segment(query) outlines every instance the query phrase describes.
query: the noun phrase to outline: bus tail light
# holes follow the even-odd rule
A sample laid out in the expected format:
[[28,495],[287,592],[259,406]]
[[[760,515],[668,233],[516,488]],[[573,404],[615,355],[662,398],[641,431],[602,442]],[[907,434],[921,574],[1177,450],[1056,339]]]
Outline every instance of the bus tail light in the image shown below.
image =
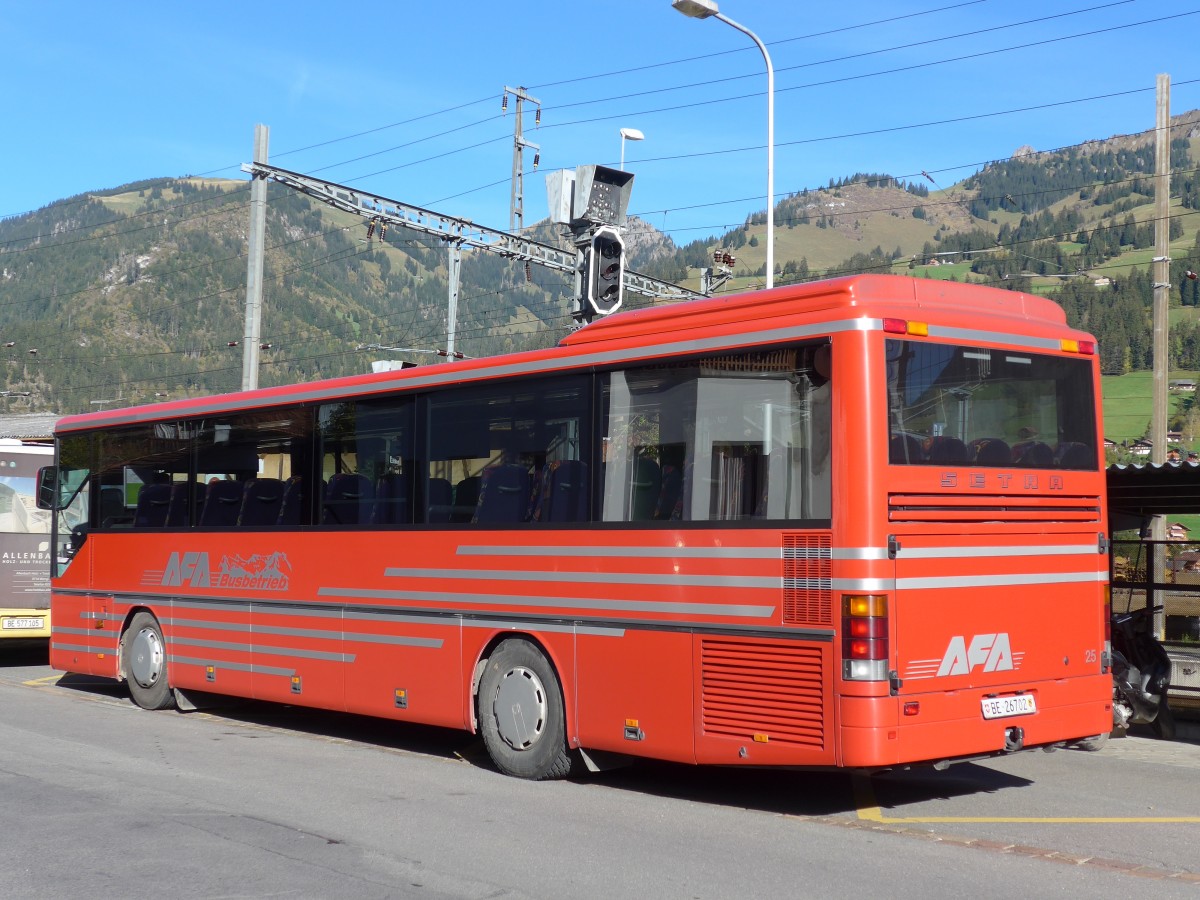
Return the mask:
[[1078,353],[1082,355],[1095,355],[1096,345],[1094,341],[1086,340],[1062,339],[1060,342],[1061,349],[1065,352]]
[[848,680],[865,681],[886,681],[888,677],[889,643],[888,638],[887,596],[874,594],[842,595],[842,641],[843,677]]

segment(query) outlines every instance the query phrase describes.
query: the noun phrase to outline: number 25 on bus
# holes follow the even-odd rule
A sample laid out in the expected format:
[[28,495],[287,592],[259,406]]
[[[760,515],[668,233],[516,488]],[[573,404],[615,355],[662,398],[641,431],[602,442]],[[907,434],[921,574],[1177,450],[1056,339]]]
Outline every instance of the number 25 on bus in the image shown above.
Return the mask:
[[950,761],[1073,743],[1109,731],[1106,521],[1095,344],[1046,299],[981,287],[887,276],[863,276],[616,314],[573,333],[552,349],[68,417],[57,424],[57,469],[46,473],[41,498],[78,521],[53,579],[52,666],[125,681],[137,705],[159,709],[212,692],[477,731],[496,767],[509,774],[543,779],[633,756],[718,765],[882,767]]

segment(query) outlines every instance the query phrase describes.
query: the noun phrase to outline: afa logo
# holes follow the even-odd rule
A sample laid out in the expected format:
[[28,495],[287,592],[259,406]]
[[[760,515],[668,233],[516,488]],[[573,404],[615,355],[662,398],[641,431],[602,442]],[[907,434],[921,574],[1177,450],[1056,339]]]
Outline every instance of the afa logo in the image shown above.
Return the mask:
[[937,673],[938,676],[953,675],[966,675],[981,665],[983,672],[991,672],[1011,670],[1015,669],[1009,636],[1006,632],[995,634],[979,634],[972,636],[969,645],[964,636],[952,636]]
[[220,588],[277,591],[288,589],[292,568],[285,553],[260,554],[223,556],[214,573],[207,552],[172,552],[160,583],[165,587]]

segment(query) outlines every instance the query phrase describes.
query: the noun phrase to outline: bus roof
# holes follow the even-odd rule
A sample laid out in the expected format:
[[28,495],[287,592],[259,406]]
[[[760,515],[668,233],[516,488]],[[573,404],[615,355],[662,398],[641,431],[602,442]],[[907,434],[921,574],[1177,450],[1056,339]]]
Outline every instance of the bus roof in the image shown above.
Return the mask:
[[681,355],[720,348],[814,337],[827,323],[868,317],[931,318],[941,323],[982,328],[978,315],[1011,319],[1013,333],[1085,338],[1089,335],[1066,328],[1066,315],[1055,302],[1032,295],[961,283],[888,275],[860,275],[622,312],[599,320],[567,336],[554,348],[289,385],[68,416],[58,421],[55,431],[59,436],[98,427],[173,420],[183,417],[235,412],[283,404],[330,401],[405,388],[422,388],[522,374],[548,374],[570,368],[617,363],[649,356]]

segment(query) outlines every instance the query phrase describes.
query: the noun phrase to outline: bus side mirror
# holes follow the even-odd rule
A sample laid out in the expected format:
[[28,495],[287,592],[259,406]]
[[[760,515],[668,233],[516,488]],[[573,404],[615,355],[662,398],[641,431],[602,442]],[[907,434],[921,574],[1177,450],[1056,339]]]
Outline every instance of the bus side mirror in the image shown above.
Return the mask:
[[36,508],[47,510],[54,510],[58,508],[56,503],[57,497],[57,469],[54,465],[39,468],[37,475],[36,492]]

